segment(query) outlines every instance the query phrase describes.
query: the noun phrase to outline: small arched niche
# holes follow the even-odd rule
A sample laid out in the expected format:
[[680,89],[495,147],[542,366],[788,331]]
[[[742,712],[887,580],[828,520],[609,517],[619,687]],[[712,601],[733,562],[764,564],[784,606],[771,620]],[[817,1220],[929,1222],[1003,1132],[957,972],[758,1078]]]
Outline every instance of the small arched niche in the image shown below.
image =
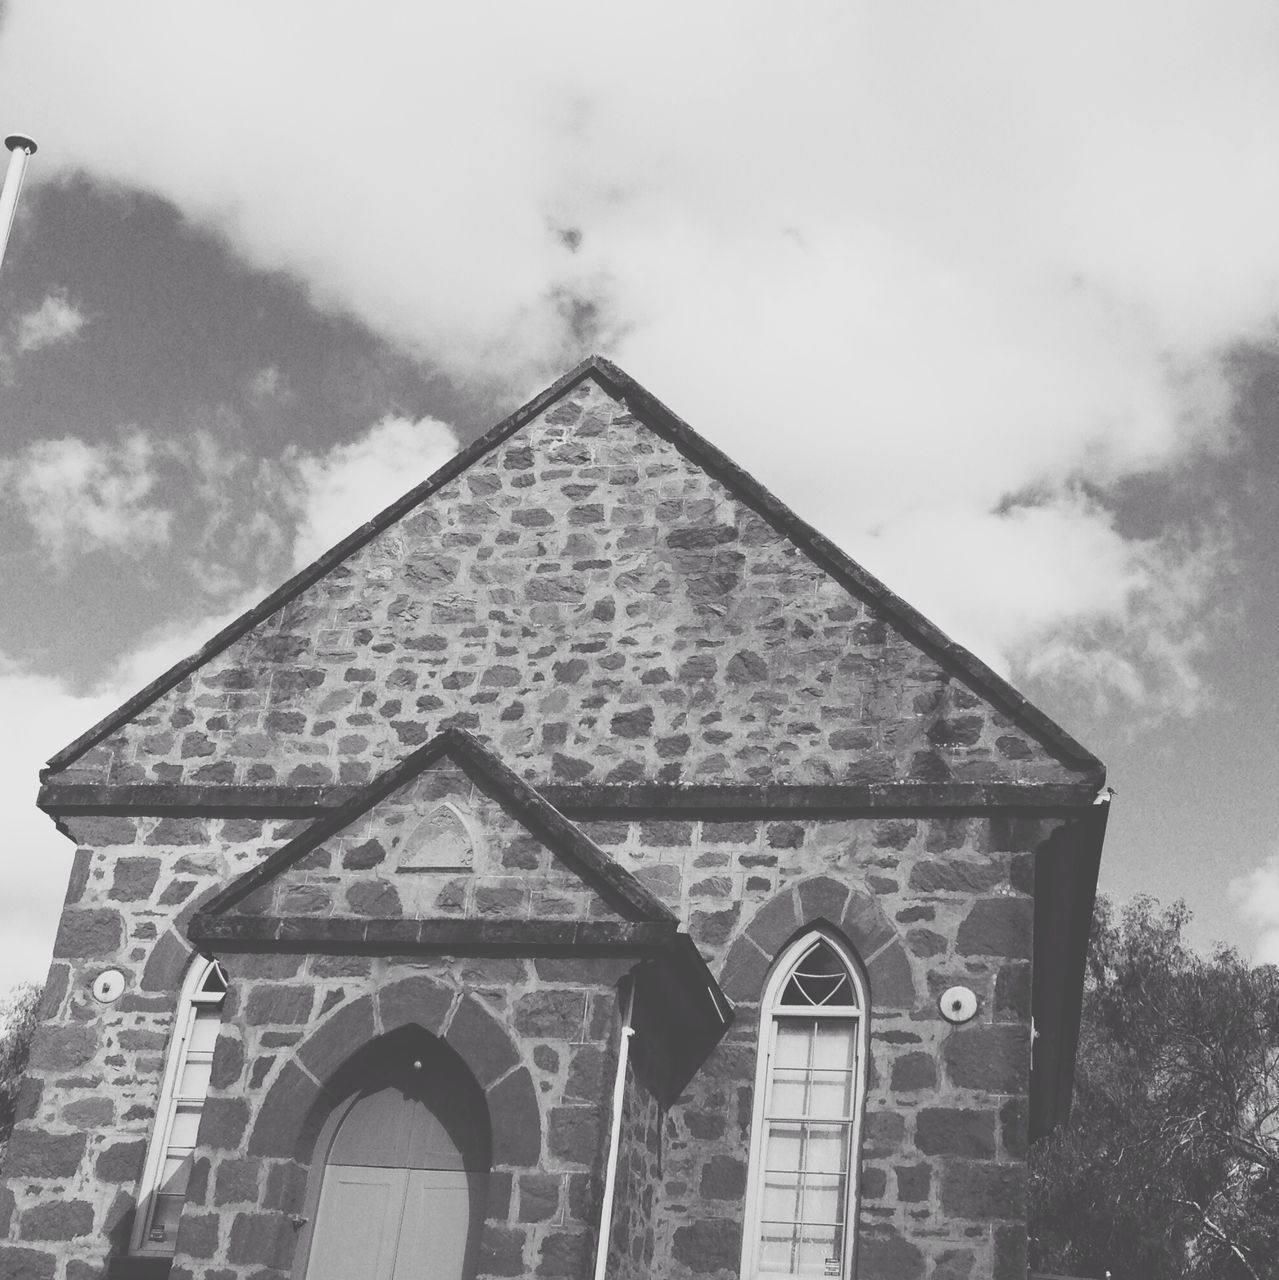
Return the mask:
[[345,1095],[318,1133],[308,1187],[306,1240],[295,1275],[310,1280],[473,1280],[486,1206],[491,1157],[491,1130],[485,1095],[461,1059],[445,1043],[414,1026],[386,1035],[365,1048],[334,1081]]
[[473,869],[476,853],[476,837],[464,814],[449,801],[442,801],[415,826],[405,840],[398,865],[399,871],[459,871]]

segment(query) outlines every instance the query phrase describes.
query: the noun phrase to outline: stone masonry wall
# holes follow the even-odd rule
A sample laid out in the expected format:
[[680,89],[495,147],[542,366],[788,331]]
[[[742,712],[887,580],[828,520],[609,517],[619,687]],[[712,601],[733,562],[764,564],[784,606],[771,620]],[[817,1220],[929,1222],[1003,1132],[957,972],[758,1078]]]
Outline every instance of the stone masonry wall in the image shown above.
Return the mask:
[[[591,836],[680,914],[738,1011],[728,1034],[665,1117],[654,1273],[675,1280],[737,1277],[762,989],[771,959],[807,924],[821,917],[840,928],[870,962],[871,1060],[862,1156],[859,1280],[1024,1280],[1033,854],[1061,820],[894,817],[850,820],[584,823]],[[940,992],[962,982],[980,998],[973,1022],[954,1028],[937,1011]]]
[[58,775],[64,782],[361,783],[451,723],[477,733],[519,774],[539,782],[628,781],[698,782],[1071,781],[1077,776],[1020,728],[918,649],[868,603],[852,596],[785,537],[589,377],[429,498]]
[[613,1201],[613,1219],[607,1268],[608,1280],[648,1280],[653,1274],[652,1266],[656,1239],[656,1210],[660,1201],[662,1178],[663,1113],[657,1098],[646,1089],[630,1064],[625,1081],[617,1170]]

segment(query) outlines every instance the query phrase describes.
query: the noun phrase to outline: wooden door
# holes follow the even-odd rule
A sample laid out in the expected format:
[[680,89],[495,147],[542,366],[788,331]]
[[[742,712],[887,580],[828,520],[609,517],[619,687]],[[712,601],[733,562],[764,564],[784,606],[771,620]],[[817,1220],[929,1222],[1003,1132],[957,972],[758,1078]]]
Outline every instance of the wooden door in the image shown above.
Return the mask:
[[403,1280],[396,1263],[409,1174],[407,1170],[330,1165],[325,1170],[306,1280]]
[[474,1275],[488,1174],[487,1162],[478,1151],[485,1143],[469,1142],[466,1105],[449,1106],[413,1080],[408,1088],[398,1083],[363,1095],[349,1108],[329,1147],[320,1188],[305,1280],[469,1280]]

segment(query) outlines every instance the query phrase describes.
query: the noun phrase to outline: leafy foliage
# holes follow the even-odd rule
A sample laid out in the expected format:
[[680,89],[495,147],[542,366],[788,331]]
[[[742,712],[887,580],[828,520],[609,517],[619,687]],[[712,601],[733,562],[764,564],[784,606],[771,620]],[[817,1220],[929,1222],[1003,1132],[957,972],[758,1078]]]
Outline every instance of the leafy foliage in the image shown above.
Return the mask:
[[1118,914],[1106,899],[1099,898],[1093,921],[1071,1123],[1036,1144],[1031,1153],[1033,1263],[1043,1269],[1129,1280],[1275,1280],[1279,1275],[1279,969],[1250,965],[1226,947],[1207,959],[1193,951],[1181,937],[1190,915],[1182,902],[1163,910],[1150,898],[1138,898]]
[[13,1128],[18,1088],[26,1067],[37,1022],[37,1011],[41,994],[40,989],[32,984],[24,984],[15,988],[0,1004],[0,1156]]

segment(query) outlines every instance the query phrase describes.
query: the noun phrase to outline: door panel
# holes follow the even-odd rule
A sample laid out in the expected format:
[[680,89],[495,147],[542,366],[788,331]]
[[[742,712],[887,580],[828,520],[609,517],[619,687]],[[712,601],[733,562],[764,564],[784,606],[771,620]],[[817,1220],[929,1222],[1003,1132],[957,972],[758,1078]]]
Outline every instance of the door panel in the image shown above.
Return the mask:
[[471,1220],[471,1180],[479,1175],[457,1170],[414,1170],[409,1172],[408,1183],[393,1280],[458,1280],[465,1275]]
[[307,1271],[307,1280],[393,1280],[395,1273],[396,1246],[409,1176],[407,1170],[330,1165],[325,1170]]

